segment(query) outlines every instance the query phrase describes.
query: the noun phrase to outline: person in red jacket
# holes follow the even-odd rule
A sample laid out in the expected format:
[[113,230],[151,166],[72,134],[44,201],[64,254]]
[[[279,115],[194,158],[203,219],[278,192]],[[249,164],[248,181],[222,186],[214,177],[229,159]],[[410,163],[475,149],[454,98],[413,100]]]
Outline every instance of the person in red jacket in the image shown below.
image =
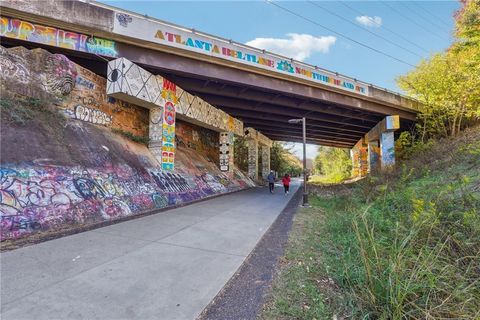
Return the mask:
[[283,186],[284,186],[285,194],[286,196],[289,192],[289,188],[290,180],[291,180],[289,175],[287,174],[286,173],[282,179]]

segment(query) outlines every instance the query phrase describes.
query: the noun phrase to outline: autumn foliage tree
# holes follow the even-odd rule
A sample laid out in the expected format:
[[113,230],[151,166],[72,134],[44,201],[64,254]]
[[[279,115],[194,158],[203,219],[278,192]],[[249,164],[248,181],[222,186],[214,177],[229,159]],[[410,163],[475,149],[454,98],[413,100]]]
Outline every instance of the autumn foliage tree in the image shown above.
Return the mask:
[[456,21],[456,27],[455,32],[456,40],[446,52],[433,55],[430,59],[421,61],[417,68],[405,75],[397,79],[399,86],[409,94],[422,102],[423,106],[419,115],[419,122],[417,126],[419,139],[425,141],[432,137],[455,136],[465,127],[480,120],[480,0],[473,1],[465,1],[462,9],[458,11],[455,17]]

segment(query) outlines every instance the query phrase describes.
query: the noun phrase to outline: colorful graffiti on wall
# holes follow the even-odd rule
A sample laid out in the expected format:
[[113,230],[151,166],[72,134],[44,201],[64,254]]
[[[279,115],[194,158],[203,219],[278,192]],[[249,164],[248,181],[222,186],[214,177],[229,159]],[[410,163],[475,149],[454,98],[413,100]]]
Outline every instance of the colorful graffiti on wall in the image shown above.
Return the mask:
[[72,62],[65,56],[58,54],[52,54],[45,50],[41,49],[30,50],[20,47],[6,49],[0,46],[0,76],[2,88],[2,92],[31,97],[43,100],[50,101],[62,109],[65,115],[71,118],[127,131],[138,136],[146,136],[148,131],[148,112],[144,109],[122,101],[106,97],[106,80],[92,72]]
[[382,133],[380,138],[381,160],[381,164],[382,168],[389,167],[395,165],[394,141],[394,133],[392,132],[385,132],[383,133]]
[[149,174],[142,173],[126,165],[116,166],[106,162],[103,168],[62,167],[18,166],[0,168],[0,208],[1,220],[0,225],[2,240],[14,238],[36,231],[41,231],[71,224],[89,223],[114,219],[148,210],[200,199],[210,195],[230,191],[225,185],[219,182],[219,178],[210,175],[188,176],[178,172],[167,172],[153,168],[148,170]]
[[1,16],[0,19],[0,35],[5,37],[33,42],[53,46],[79,51],[112,57],[117,57],[117,53],[114,41],[96,37],[92,37],[87,35],[64,30],[33,23],[17,19]]
[[99,124],[103,125],[108,126],[110,125],[112,121],[112,117],[99,110],[91,109],[87,107],[81,105],[77,105],[74,110],[75,118],[80,120],[89,122],[95,124]]
[[368,151],[367,147],[361,146],[363,147],[358,147],[351,149],[352,167],[352,176],[355,177],[362,177],[367,175],[368,171]]
[[[111,133],[106,129],[91,124],[107,126],[111,128],[124,128],[133,133],[146,133],[149,123],[147,110],[106,96],[106,80],[91,72],[73,63],[61,55],[53,55],[42,49],[28,50],[24,48],[6,49],[0,46],[1,83],[6,92],[13,95],[28,94],[39,94],[53,98],[54,103],[69,116],[64,127],[64,134],[57,135],[37,123],[21,130],[28,131],[28,135],[19,134],[23,147],[15,149],[15,158],[22,159],[21,163],[4,162],[0,164],[0,223],[1,239],[13,239],[41,231],[71,228],[82,225],[134,215],[144,211],[183,203],[204,198],[213,195],[252,186],[253,182],[236,169],[234,178],[221,173],[216,164],[194,149],[181,147],[177,151],[174,170],[163,170],[146,147]],[[158,107],[159,138],[163,139],[163,123],[172,126],[175,134],[176,119],[173,103],[167,101],[164,115]],[[196,134],[192,132],[198,150],[214,150],[218,156],[218,140],[211,139],[199,128]],[[49,156],[54,158],[45,159],[45,149],[41,144],[42,139],[28,139],[30,135],[45,138],[45,145],[53,140],[62,142],[58,144],[60,152],[51,152]],[[11,123],[2,123],[2,145],[18,133],[20,129]],[[28,87],[36,89],[29,91],[16,91],[22,76]],[[174,100],[173,88],[170,84],[165,91],[165,98]],[[24,73],[5,68],[15,63],[25,69]],[[175,145],[175,135],[167,128],[167,141]],[[3,135],[6,129],[10,135]]]

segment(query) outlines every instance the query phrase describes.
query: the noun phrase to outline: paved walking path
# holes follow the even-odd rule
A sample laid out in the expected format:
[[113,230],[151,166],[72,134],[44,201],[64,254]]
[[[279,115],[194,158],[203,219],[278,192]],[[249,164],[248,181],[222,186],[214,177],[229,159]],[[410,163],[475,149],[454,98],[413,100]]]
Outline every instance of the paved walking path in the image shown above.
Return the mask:
[[216,198],[195,204],[38,244],[1,254],[1,319],[49,319],[167,319],[195,319],[236,271],[291,198],[300,183],[294,181],[289,196],[285,196],[278,186],[272,196],[266,188],[257,188]]

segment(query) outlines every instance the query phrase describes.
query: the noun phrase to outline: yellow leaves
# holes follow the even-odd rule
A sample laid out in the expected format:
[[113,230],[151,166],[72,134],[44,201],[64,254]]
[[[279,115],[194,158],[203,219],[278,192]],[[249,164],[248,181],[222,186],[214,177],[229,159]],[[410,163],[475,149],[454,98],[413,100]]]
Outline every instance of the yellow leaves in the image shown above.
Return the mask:
[[430,201],[427,202],[423,199],[415,199],[415,197],[412,201],[413,210],[412,215],[412,219],[414,223],[420,223],[418,224],[427,223],[434,223],[438,222],[437,217],[436,207],[434,202]]

